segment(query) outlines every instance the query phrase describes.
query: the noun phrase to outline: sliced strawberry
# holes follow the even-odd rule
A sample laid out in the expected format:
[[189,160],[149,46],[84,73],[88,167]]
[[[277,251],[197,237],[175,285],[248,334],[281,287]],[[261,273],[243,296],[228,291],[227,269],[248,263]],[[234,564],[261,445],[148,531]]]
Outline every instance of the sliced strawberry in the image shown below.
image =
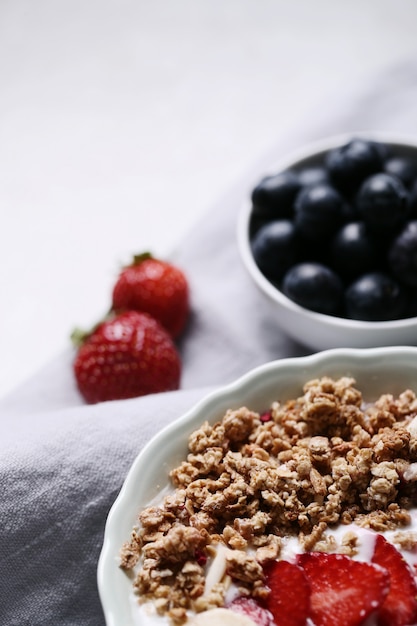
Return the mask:
[[406,626],[417,622],[417,586],[415,577],[411,569],[403,557],[397,549],[381,535],[379,533],[376,538],[374,553],[372,558],[372,562],[384,568],[388,571],[390,578],[390,590],[378,612],[378,626]]
[[389,575],[387,571],[377,566],[367,563],[354,560],[344,555],[313,552],[299,555],[297,561],[304,571],[310,584],[311,592],[311,606],[310,617],[316,626],[361,626],[371,614],[381,606],[389,590]]
[[235,612],[246,616],[249,618],[259,626],[274,626],[274,622],[272,614],[265,608],[261,607],[257,601],[252,598],[242,596],[235,599],[226,607]]
[[265,569],[266,582],[271,591],[265,604],[274,617],[275,624],[278,626],[305,626],[310,609],[310,590],[308,581],[303,571],[298,565],[283,560],[271,562]]

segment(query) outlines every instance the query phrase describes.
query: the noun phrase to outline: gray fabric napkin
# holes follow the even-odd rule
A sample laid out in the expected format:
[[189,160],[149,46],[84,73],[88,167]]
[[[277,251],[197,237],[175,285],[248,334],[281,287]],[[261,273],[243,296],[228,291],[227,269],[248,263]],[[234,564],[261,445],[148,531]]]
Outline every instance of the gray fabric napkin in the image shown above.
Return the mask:
[[127,401],[85,406],[75,388],[71,370],[72,352],[67,351],[0,403],[0,623],[4,626],[103,626],[104,621],[96,586],[96,569],[107,514],[136,455],[147,441],[165,425],[178,417],[211,389],[230,381],[256,365],[272,359],[305,354],[308,350],[290,340],[280,331],[276,320],[247,276],[240,261],[236,243],[236,223],[241,204],[270,163],[307,142],[334,134],[364,130],[395,132],[417,137],[417,58],[386,72],[371,85],[361,86],[355,94],[340,94],[331,102],[327,102],[297,129],[281,130],[271,151],[254,165],[191,231],[172,259],[187,272],[191,288],[193,314],[180,346],[183,362],[182,390]]

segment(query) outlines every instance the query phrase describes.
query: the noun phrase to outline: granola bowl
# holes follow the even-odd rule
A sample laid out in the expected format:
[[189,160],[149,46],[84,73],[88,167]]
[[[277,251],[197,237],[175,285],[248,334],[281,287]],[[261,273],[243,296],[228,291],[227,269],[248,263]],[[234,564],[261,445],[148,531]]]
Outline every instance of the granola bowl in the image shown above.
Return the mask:
[[[243,265],[250,279],[263,297],[264,305],[280,328],[299,343],[315,350],[343,347],[363,348],[394,345],[417,345],[417,321],[415,303],[415,289],[398,278],[389,265],[390,250],[396,237],[416,218],[413,208],[417,197],[417,179],[407,187],[403,185],[403,204],[410,207],[401,219],[401,224],[380,235],[375,226],[372,231],[358,207],[361,186],[352,191],[341,190],[329,175],[326,159],[331,152],[343,149],[353,140],[365,140],[370,144],[374,143],[390,156],[395,155],[394,163],[406,159],[417,165],[417,142],[407,138],[380,133],[357,133],[322,140],[292,153],[270,167],[263,178],[254,183],[251,197],[246,200],[239,216],[237,230],[238,248]],[[337,198],[339,213],[331,229],[332,217],[326,215],[320,239],[314,240],[311,231],[316,219],[310,208],[316,208],[320,201],[312,197],[314,193],[330,193]],[[283,196],[282,204],[266,204],[265,196],[254,196],[264,182],[278,178],[289,173],[292,185],[297,185],[290,202]],[[398,299],[392,309],[382,293],[387,294],[398,290]],[[363,295],[376,273],[384,275],[384,283],[379,282]],[[328,176],[323,180],[311,181],[308,176]],[[362,184],[375,177],[371,174]],[[389,167],[386,160],[380,167]],[[263,226],[270,226],[269,234]]]
[[[120,556],[138,523],[138,515],[152,505],[160,505],[165,495],[175,491],[170,478],[171,472],[187,459],[190,437],[207,422],[210,428],[221,421],[227,413],[239,421],[239,410],[243,407],[250,412],[256,412],[255,421],[259,428],[270,416],[271,406],[284,405],[288,400],[300,398],[307,383],[329,378],[335,381],[342,380],[343,393],[329,385],[335,394],[350,396],[350,385],[353,379],[367,406],[382,396],[386,399],[372,419],[387,420],[387,411],[394,410],[412,417],[417,411],[417,347],[383,347],[367,349],[333,349],[302,357],[283,359],[267,363],[249,372],[234,382],[212,392],[186,413],[157,434],[139,453],[108,516],[98,568],[98,587],[107,626],[151,626],[172,624],[167,615],[158,615],[152,602],[139,603],[140,597],[134,590],[134,572],[120,566]],[[338,445],[341,454],[344,442],[337,440],[337,432],[333,432],[332,445]],[[242,547],[229,537],[230,542],[240,551]],[[291,446],[287,445],[287,459],[291,457]],[[412,435],[417,443],[417,424]],[[413,480],[417,480],[417,472],[413,472]],[[361,440],[361,447],[368,445]],[[213,621],[220,626],[222,621]],[[381,426],[388,426],[386,420]],[[361,428],[357,427],[355,437]],[[323,386],[320,393],[327,390]]]

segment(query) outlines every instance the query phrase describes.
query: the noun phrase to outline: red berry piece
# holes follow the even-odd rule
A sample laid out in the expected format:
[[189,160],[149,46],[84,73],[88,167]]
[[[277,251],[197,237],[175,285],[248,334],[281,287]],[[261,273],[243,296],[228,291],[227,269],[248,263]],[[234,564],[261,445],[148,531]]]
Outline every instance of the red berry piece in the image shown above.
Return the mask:
[[169,334],[157,321],[147,314],[134,311],[128,311],[100,324],[87,338],[78,351],[73,365],[76,381],[80,392],[88,403],[130,398],[165,391],[174,390],[179,387],[181,367],[179,355]]
[[268,422],[272,420],[272,416],[271,411],[266,411],[260,415],[260,421],[263,423]]
[[133,264],[122,270],[114,287],[112,297],[112,307],[114,311],[133,310],[147,312],[161,323],[175,339],[183,331],[189,315],[189,289],[187,279],[181,270],[170,263],[154,258],[150,254],[146,253],[135,257]]
[[230,602],[227,608],[237,613],[244,615],[252,620],[256,624],[259,626],[275,626],[274,620],[272,614],[266,609],[260,606],[257,601],[249,597],[239,597]]
[[381,606],[389,591],[389,576],[386,570],[371,564],[354,560],[344,555],[320,553],[305,553],[298,556],[297,561],[304,571],[309,582],[311,591],[311,609],[310,616],[315,626],[360,626]]
[[310,590],[308,581],[303,570],[297,565],[283,560],[281,561],[274,561],[265,568],[266,582],[271,591],[266,602],[266,608],[272,613],[275,623],[279,626],[305,626],[308,617],[310,612]]
[[390,589],[388,594],[379,610],[377,622],[378,626],[406,626],[417,622],[417,588],[415,576],[411,569],[398,550],[381,535],[377,535],[372,562],[384,568],[388,571],[390,578]]

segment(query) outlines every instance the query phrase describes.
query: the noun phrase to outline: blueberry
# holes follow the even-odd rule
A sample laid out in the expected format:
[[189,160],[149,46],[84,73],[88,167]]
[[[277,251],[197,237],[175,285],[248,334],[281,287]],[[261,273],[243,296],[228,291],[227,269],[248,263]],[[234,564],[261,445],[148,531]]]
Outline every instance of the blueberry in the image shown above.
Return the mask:
[[297,174],[290,170],[272,176],[268,176],[262,179],[252,192],[253,215],[258,216],[263,216],[271,219],[290,218],[293,213],[293,203],[296,196],[301,187]]
[[407,308],[404,317],[417,317],[417,289],[410,287],[407,291]]
[[380,158],[381,162],[382,163],[386,162],[392,155],[392,148],[389,144],[381,142],[375,141],[371,141],[372,144],[378,153]]
[[324,167],[317,166],[315,167],[307,167],[300,170],[298,174],[298,178],[300,183],[302,187],[305,187],[322,183],[328,183],[330,182],[328,173]]
[[251,241],[251,246],[254,259],[261,272],[273,282],[278,282],[289,268],[295,263],[297,254],[297,238],[294,225],[290,220],[278,220],[269,222],[261,227]]
[[294,207],[294,222],[299,232],[308,240],[322,240],[328,237],[339,227],[343,220],[344,208],[345,202],[340,194],[330,185],[324,183],[307,187],[300,192],[296,199]]
[[330,257],[332,267],[341,275],[346,278],[352,279],[364,273],[377,268],[378,262],[378,255],[377,248],[373,239],[366,228],[364,222],[352,222],[345,225],[337,232],[330,245]]
[[404,317],[416,317],[417,315],[417,289],[415,288],[408,288],[407,293],[407,297],[408,299],[406,312]]
[[359,215],[372,230],[377,233],[382,233],[394,230],[402,225],[407,217],[409,209],[407,192],[402,182],[397,178],[385,173],[378,173],[366,179],[361,186],[357,196],[356,203]]
[[416,219],[417,217],[417,179],[411,186],[411,188],[409,194],[409,216],[408,214],[409,219]]
[[389,251],[388,256],[389,267],[396,278],[405,284],[410,286],[417,287],[417,221],[414,220],[407,223],[404,228],[394,240]]
[[337,315],[340,313],[343,296],[343,286],[339,277],[328,267],[319,263],[307,262],[295,265],[287,271],[284,277],[282,287],[284,294],[289,298],[301,306],[316,312],[332,315]]
[[385,162],[384,167],[385,172],[400,179],[406,188],[410,188],[417,177],[417,164],[413,159],[402,157],[392,157]]
[[372,272],[363,275],[350,285],[345,292],[345,308],[347,317],[355,320],[372,321],[386,321],[400,318],[404,316],[406,309],[407,300],[404,288],[397,282],[387,274],[380,272]]
[[359,186],[366,178],[382,169],[382,161],[381,152],[378,145],[374,142],[361,139],[353,139],[349,142],[341,147],[330,150],[327,154],[325,159],[325,163],[330,175],[331,179],[339,190],[349,195],[355,192]]

